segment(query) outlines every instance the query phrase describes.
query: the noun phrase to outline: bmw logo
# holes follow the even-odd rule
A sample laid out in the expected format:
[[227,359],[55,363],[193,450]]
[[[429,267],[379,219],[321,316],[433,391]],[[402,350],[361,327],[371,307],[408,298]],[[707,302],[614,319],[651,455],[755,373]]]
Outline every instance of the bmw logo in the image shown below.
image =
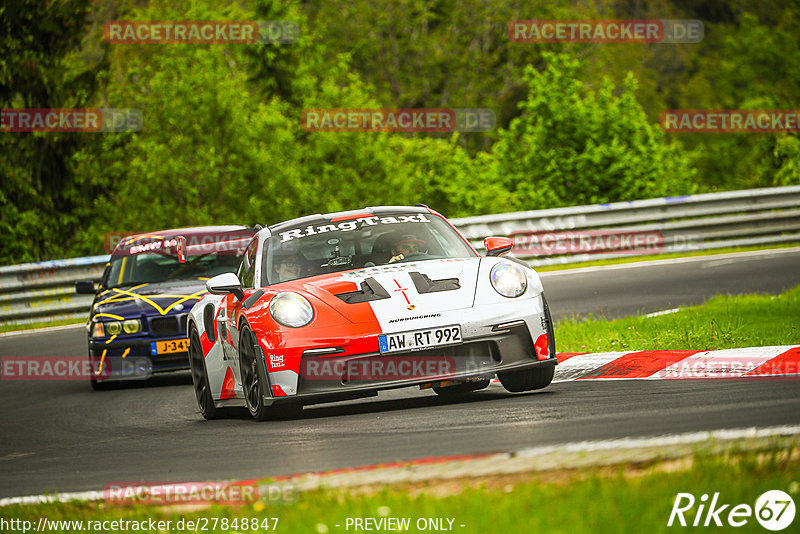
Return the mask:
[[179,303],[180,304],[175,305],[174,308],[176,311],[180,311],[184,309],[184,305]]

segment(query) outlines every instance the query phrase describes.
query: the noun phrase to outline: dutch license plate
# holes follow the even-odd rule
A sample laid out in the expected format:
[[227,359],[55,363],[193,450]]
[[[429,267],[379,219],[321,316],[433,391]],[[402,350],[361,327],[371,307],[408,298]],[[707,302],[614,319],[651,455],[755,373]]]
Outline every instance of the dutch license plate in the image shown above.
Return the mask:
[[189,345],[189,338],[182,339],[163,341],[156,341],[151,343],[151,354],[165,354],[188,351]]
[[381,353],[387,353],[414,350],[419,350],[439,346],[458,344],[462,342],[461,331],[459,324],[449,326],[418,330],[407,332],[392,334],[383,334],[379,336],[379,345]]

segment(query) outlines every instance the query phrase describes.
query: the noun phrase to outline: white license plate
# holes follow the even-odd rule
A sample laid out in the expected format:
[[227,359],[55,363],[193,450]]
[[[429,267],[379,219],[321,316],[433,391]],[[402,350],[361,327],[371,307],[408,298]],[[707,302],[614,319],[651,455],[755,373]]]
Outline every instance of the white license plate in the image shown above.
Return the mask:
[[379,345],[381,353],[387,353],[414,350],[419,350],[439,346],[458,344],[462,342],[461,331],[459,324],[449,326],[418,330],[407,332],[392,334],[383,334],[379,336]]

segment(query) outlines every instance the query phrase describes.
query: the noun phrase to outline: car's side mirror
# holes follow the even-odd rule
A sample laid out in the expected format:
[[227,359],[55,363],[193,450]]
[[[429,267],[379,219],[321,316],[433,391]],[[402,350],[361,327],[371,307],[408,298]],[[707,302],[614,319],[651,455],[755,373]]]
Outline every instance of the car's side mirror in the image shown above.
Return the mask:
[[233,293],[238,300],[244,300],[244,295],[238,277],[233,273],[223,273],[209,279],[206,283],[206,287],[209,292],[213,294],[223,295],[229,293]]
[[511,239],[504,237],[488,237],[484,239],[484,246],[487,256],[500,256],[509,252],[513,247],[513,242]]
[[79,280],[81,281],[76,281],[74,285],[76,293],[81,294],[95,294],[95,286],[93,281],[89,280]]

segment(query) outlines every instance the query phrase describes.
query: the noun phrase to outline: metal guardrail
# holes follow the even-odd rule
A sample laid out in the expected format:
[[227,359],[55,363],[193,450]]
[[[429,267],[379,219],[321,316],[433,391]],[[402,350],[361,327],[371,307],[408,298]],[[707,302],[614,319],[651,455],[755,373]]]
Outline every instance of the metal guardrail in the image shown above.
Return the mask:
[[[480,250],[485,236],[511,236],[518,245],[536,240],[540,243],[560,238],[575,239],[576,235],[598,235],[608,241],[608,236],[630,235],[659,236],[658,246],[642,250],[610,250],[595,247],[593,251],[567,254],[551,253],[537,255],[527,254],[518,246],[512,254],[527,260],[533,267],[638,255],[706,250],[725,247],[800,242],[800,186],[782,187],[560,208],[452,219],[453,224]],[[0,267],[0,324],[42,322],[71,318],[87,318],[92,296],[75,294],[73,285],[76,280],[99,280],[109,255],[95,256]]]
[[[484,236],[510,236],[516,240],[513,255],[527,260],[533,267],[641,255],[645,253],[660,254],[709,250],[716,248],[800,242],[800,186],[781,187],[611,203],[462,218],[451,220],[476,248],[482,249]],[[566,242],[584,235],[617,235],[621,234],[653,235],[659,237],[658,246],[643,250],[610,250],[595,246],[591,252],[560,254],[555,249],[552,253],[534,255],[526,252],[519,245],[534,240],[540,244],[549,240],[552,245],[559,237]]]
[[110,255],[103,255],[63,260],[56,260],[0,267],[0,324],[22,324],[34,322],[45,322],[77,318],[87,318],[93,296],[75,293],[74,282],[78,280],[92,280],[98,283]]

